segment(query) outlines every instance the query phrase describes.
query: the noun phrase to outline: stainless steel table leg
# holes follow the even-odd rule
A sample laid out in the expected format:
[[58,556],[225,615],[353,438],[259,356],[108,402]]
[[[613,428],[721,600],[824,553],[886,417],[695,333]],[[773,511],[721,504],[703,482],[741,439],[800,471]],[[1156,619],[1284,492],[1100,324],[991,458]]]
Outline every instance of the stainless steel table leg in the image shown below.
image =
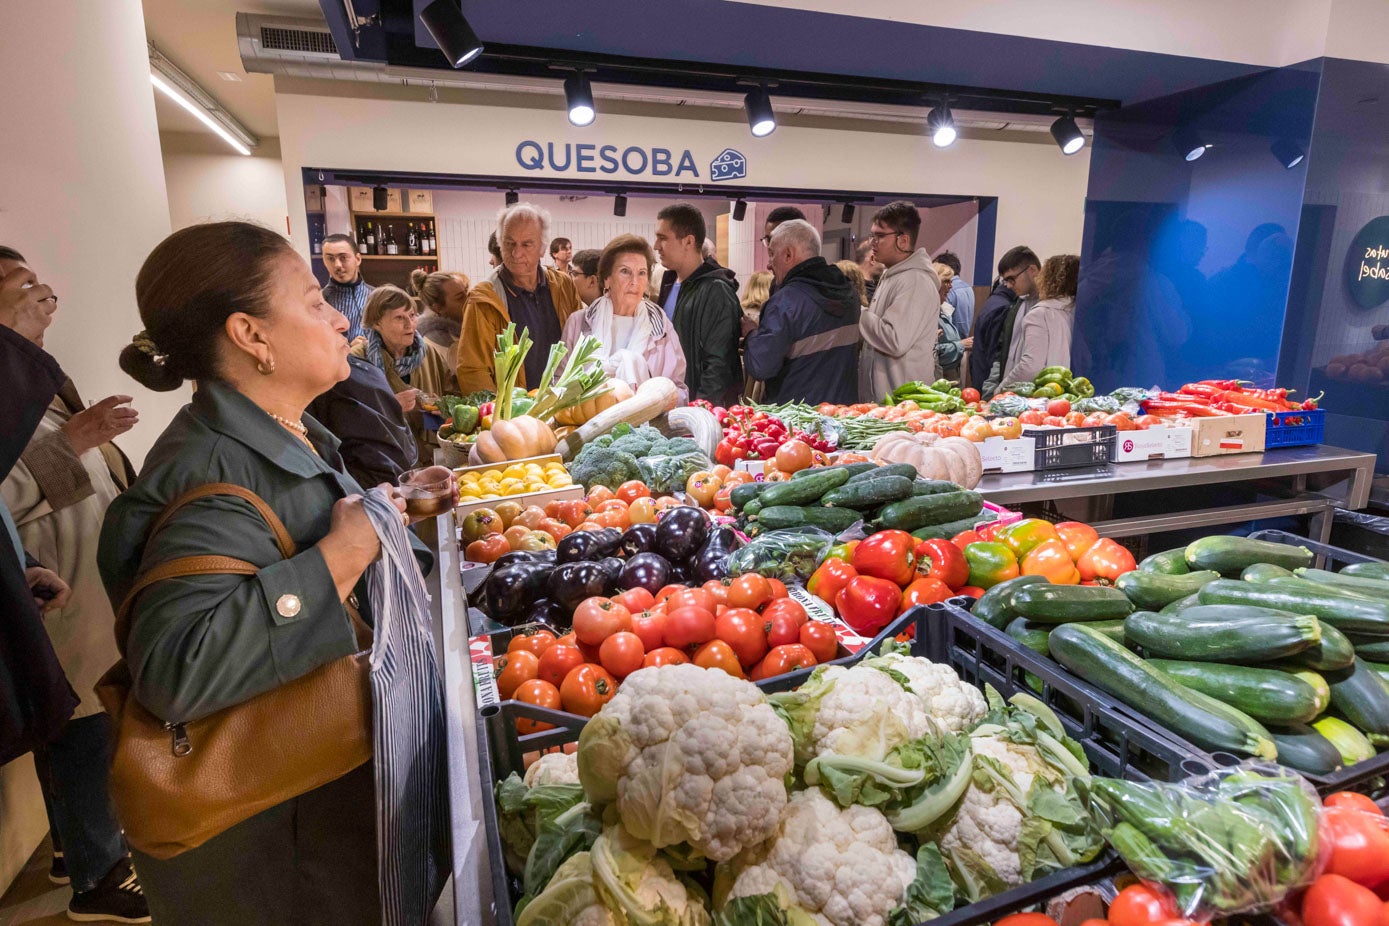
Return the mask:
[[1329,542],[1334,516],[1334,508],[1328,508],[1313,514],[1309,517],[1309,534],[1311,539],[1324,544]]

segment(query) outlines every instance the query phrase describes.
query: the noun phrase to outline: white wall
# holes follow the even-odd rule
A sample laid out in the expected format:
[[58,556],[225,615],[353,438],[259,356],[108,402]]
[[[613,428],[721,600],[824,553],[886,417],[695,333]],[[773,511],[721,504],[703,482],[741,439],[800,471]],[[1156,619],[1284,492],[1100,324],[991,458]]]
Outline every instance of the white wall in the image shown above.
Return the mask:
[[[278,139],[266,137],[249,158],[234,152],[220,139],[210,134],[164,133],[160,138],[171,225],[175,230],[206,221],[233,219],[251,221],[288,235],[288,213]],[[295,203],[303,211],[302,195]]]

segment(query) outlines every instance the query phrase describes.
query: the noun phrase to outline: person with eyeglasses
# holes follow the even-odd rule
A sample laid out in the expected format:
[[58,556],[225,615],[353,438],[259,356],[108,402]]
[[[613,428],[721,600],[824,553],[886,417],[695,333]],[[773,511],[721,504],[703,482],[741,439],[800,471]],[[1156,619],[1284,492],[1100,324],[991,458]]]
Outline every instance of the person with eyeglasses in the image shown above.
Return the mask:
[[361,259],[356,239],[346,234],[327,235],[322,244],[321,258],[330,276],[330,282],[322,288],[322,297],[349,320],[347,339],[351,342],[364,335],[363,320],[367,300],[374,288],[365,282],[360,273]]
[[[1007,366],[1010,355],[1015,355],[1020,344],[1023,316],[1037,300],[1037,279],[1041,272],[1041,261],[1029,247],[1017,246],[1005,253],[998,264],[999,280],[976,320],[974,350],[981,356],[979,360],[986,364],[979,388],[983,397],[992,396],[1003,382],[1002,375]],[[1000,310],[998,296],[1007,301]]]
[[859,399],[864,402],[882,401],[883,396],[904,383],[912,381],[934,382],[939,376],[936,347],[940,329],[940,281],[926,252],[916,246],[921,223],[920,213],[912,203],[898,200],[881,208],[873,216],[870,236],[875,260],[885,267],[868,308],[864,309],[859,322],[862,344],[859,362]]

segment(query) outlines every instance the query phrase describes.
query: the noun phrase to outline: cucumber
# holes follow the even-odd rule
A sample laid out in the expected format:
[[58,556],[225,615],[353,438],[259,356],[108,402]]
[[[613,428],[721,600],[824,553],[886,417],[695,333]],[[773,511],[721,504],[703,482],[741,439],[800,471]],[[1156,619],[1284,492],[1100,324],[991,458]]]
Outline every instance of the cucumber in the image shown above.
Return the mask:
[[912,481],[906,477],[895,475],[888,475],[830,489],[818,497],[821,505],[828,507],[844,507],[867,510],[911,497]]
[[1098,586],[1076,586],[1047,584],[1025,585],[1013,594],[1010,601],[1011,607],[1020,615],[1040,623],[1057,624],[1062,623],[1122,619],[1132,613],[1134,607],[1123,593],[1114,588]]
[[1006,629],[1011,621],[1019,615],[1011,609],[1011,601],[1013,593],[1024,586],[1040,584],[1049,584],[1045,577],[1034,575],[1024,575],[1002,582],[988,589],[974,604],[971,609],[973,615],[1000,630]]
[[1292,674],[1278,669],[1259,668],[1182,660],[1149,659],[1149,664],[1169,674],[1183,684],[1240,710],[1259,722],[1283,725],[1310,722],[1322,713],[1326,705],[1321,702],[1314,686]]
[[1360,576],[1385,580],[1389,580],[1389,563],[1377,562],[1367,562],[1348,565],[1339,570],[1341,575]]
[[953,493],[961,490],[961,486],[946,480],[930,480],[918,477],[913,481],[912,496],[921,496]]
[[1009,637],[1040,654],[1044,656],[1049,655],[1048,644],[1048,637],[1053,628],[1049,625],[1043,625],[1031,623],[1024,618],[1018,617],[1008,623],[1005,631]]
[[1099,632],[1084,624],[1063,624],[1051,632],[1048,642],[1051,656],[1072,672],[1149,718],[1157,727],[1167,729],[1209,751],[1226,751],[1272,759],[1276,757],[1276,749],[1265,728],[1247,715],[1183,685]]
[[1373,662],[1389,662],[1389,637],[1378,635],[1366,635],[1350,633],[1345,635],[1353,646],[1355,655]]
[[801,470],[793,474],[791,478],[793,480],[804,478],[831,470],[842,470],[848,472],[850,479],[860,474],[877,470],[878,464],[870,462],[859,462],[861,463],[837,464],[826,467],[815,467]]
[[1363,658],[1357,658],[1350,668],[1328,672],[1325,677],[1331,691],[1331,706],[1339,714],[1366,734],[1373,743],[1377,737],[1389,737],[1389,684]]
[[1317,775],[1328,775],[1338,770],[1342,765],[1342,756],[1336,746],[1313,727],[1305,724],[1295,724],[1284,727],[1269,727],[1269,732],[1277,748],[1277,759],[1280,764],[1300,772]]
[[1191,607],[1199,605],[1200,603],[1198,594],[1192,594],[1176,601],[1170,603],[1160,609],[1160,613],[1166,614],[1179,613]]
[[1339,718],[1327,716],[1319,719],[1312,724],[1313,728],[1330,742],[1340,753],[1343,764],[1348,765],[1374,758],[1376,753],[1375,747],[1371,743],[1359,730]]
[[758,522],[763,530],[773,530],[797,527],[815,527],[837,534],[846,530],[861,518],[860,514],[853,509],[837,508],[826,508],[815,506],[765,506],[758,512]]
[[901,476],[910,480],[919,479],[919,472],[914,464],[904,463],[894,463],[896,464],[877,465],[873,469],[860,472],[851,476],[847,484],[855,484],[890,475]]
[[[749,482],[736,485],[730,492],[730,502],[735,509],[741,510],[754,500],[766,489],[776,483],[760,482]],[[809,472],[807,469],[801,472]]]
[[1219,578],[1219,573],[1212,571],[1189,572],[1183,575],[1173,575],[1135,570],[1118,576],[1115,586],[1129,598],[1136,608],[1156,610],[1196,593],[1208,582]]
[[742,510],[742,514],[748,518],[755,518],[760,512],[763,507],[763,505],[759,498],[754,498],[745,505]]
[[1321,632],[1317,619],[1309,615],[1298,615],[1261,608],[1226,605],[1203,605],[1175,614],[1163,614],[1146,611],[1136,612],[1125,619],[1125,635],[1127,643],[1141,647],[1147,656],[1172,659],[1238,663],[1261,662],[1277,659],[1302,651],[1320,640]]
[[1380,598],[1389,598],[1389,580],[1352,574],[1342,574],[1318,569],[1297,569],[1294,574],[1300,578],[1337,588],[1343,588],[1350,592]]
[[814,503],[826,493],[844,485],[850,477],[847,470],[830,468],[822,468],[822,470],[800,479],[792,479],[773,483],[756,497],[765,507],[791,505],[802,506]]
[[1240,537],[1220,535],[1201,538],[1187,546],[1185,556],[1188,567],[1195,569],[1211,569],[1229,576],[1238,576],[1244,568],[1257,563],[1271,563],[1289,569],[1312,566],[1314,555],[1307,548]]
[[1298,670],[1291,673],[1311,686],[1315,690],[1317,702],[1320,707],[1319,714],[1325,711],[1330,705],[1330,688],[1323,675],[1317,672],[1306,670]]
[[1333,625],[1325,621],[1320,621],[1322,637],[1320,642],[1302,651],[1280,661],[1279,667],[1293,669],[1307,669],[1320,672],[1335,669],[1343,669],[1353,664],[1357,652],[1350,639]]
[[950,539],[964,531],[974,529],[979,525],[993,521],[997,519],[997,515],[987,509],[975,516],[941,524],[930,525],[911,531],[912,535],[919,540],[934,539]]
[[1266,582],[1274,578],[1284,578],[1293,576],[1292,572],[1274,564],[1258,563],[1245,568],[1240,575],[1241,580],[1254,583]]
[[1140,571],[1171,575],[1182,575],[1190,571],[1185,559],[1185,547],[1183,547],[1150,555],[1140,562],[1137,567]]
[[1389,601],[1379,602],[1310,591],[1273,583],[1259,584],[1223,579],[1208,583],[1199,593],[1202,604],[1252,605],[1303,614],[1312,614],[1346,632],[1377,634],[1389,636]]
[[951,493],[909,497],[883,506],[875,522],[882,527],[909,531],[934,524],[947,523],[977,515],[982,509],[982,500],[977,493],[970,491],[960,491]]
[[1088,622],[1087,626],[1103,634],[1113,641],[1122,645],[1126,643],[1123,627],[1124,621],[1120,619],[1112,620]]

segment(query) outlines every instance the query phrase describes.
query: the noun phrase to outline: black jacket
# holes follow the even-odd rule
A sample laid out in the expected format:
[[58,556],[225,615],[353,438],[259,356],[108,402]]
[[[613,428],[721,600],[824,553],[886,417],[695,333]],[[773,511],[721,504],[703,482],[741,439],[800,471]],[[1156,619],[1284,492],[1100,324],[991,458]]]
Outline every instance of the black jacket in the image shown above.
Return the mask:
[[715,263],[704,262],[681,285],[674,314],[674,325],[686,359],[686,378],[690,399],[706,399],[718,405],[726,405],[736,401],[742,391],[743,379],[739,357],[742,311],[735,284],[729,280],[724,269]]
[[[23,552],[14,548],[9,532],[0,527],[0,766],[52,739],[68,721],[79,702],[59,664],[24,575]],[[4,479],[19,459],[52,400],[66,379],[56,360],[6,326],[0,325],[0,422],[0,480]]]
[[[667,298],[677,279],[676,273],[671,270],[666,270],[661,281],[658,297],[656,301],[658,305],[664,307]],[[737,280],[736,275],[731,269],[718,264],[714,257],[707,257],[703,260],[705,265],[716,269],[718,273],[726,278],[737,290]]]
[[1001,339],[1009,308],[1018,300],[1012,290],[1000,281],[995,284],[990,294],[978,311],[974,323],[974,340],[970,358],[970,385],[981,390],[990,373],[993,364],[1000,359],[1001,350],[1007,344]]
[[381,370],[365,359],[349,355],[350,376],[314,400],[305,411],[342,442],[339,448],[346,470],[365,489],[385,482],[395,485],[401,473],[414,467],[417,460],[417,444],[406,422],[400,405]]
[[857,291],[838,268],[827,263],[822,257],[814,257],[791,269],[763,308],[758,327],[748,336],[743,357],[748,374],[767,383],[766,401],[778,404],[788,402],[854,404],[858,394],[858,324],[861,308]]

